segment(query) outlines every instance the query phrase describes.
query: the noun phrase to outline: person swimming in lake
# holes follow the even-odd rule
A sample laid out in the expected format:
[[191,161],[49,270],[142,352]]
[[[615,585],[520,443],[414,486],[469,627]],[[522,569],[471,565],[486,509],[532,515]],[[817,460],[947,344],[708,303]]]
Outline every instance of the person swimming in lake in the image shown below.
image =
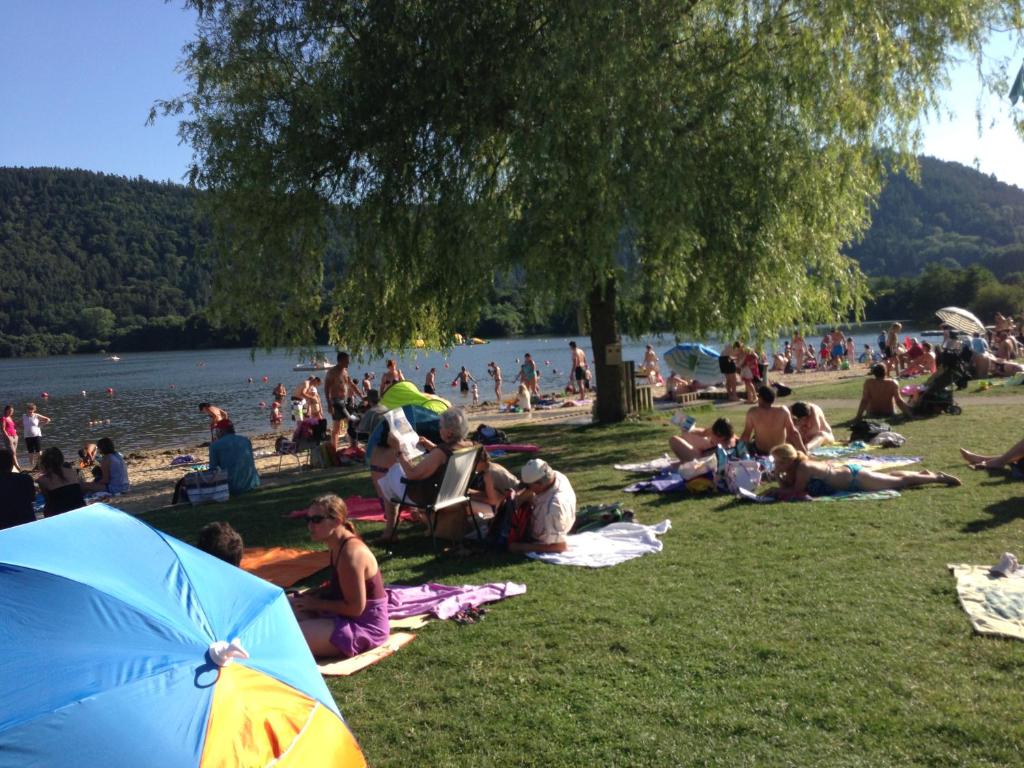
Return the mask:
[[932,484],[954,487],[963,484],[955,476],[942,472],[899,470],[887,473],[865,468],[855,462],[837,463],[813,460],[805,453],[788,444],[774,446],[770,453],[775,463],[775,474],[779,481],[779,487],[772,495],[781,499],[827,496],[842,492],[870,492],[886,490],[900,490]]

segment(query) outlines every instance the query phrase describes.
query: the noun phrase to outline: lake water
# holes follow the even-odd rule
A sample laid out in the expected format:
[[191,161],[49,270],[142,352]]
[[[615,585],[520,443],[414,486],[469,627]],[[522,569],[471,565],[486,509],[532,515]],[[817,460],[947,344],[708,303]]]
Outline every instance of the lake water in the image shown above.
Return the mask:
[[[69,455],[83,443],[109,435],[120,450],[194,445],[209,439],[208,418],[197,409],[198,402],[209,401],[228,410],[240,433],[252,435],[271,431],[268,408],[259,407],[272,401],[271,389],[280,381],[291,391],[311,373],[292,370],[299,357],[282,350],[252,354],[246,349],[127,353],[118,362],[109,361],[100,356],[70,356],[0,360],[0,402],[13,404],[20,435],[25,403],[32,402],[54,422],[43,428],[43,446],[56,445]],[[436,352],[407,353],[396,357],[405,376],[421,388],[428,368],[437,367],[438,394],[463,403],[450,382],[462,365],[480,380],[480,400],[494,400],[494,392],[485,369],[492,359],[503,369],[504,391],[509,394],[523,354],[529,351],[541,369],[544,391],[562,390],[567,382],[570,357],[567,338],[522,338],[495,341],[485,345],[455,347],[447,356]],[[675,344],[671,337],[654,337],[623,340],[623,358],[641,361],[646,343],[652,343],[660,356]],[[349,372],[359,381],[365,371],[375,371],[379,380],[385,366],[383,360],[353,362]],[[859,351],[865,342],[873,345],[881,323],[858,327],[853,334]],[[593,358],[587,337],[575,337],[589,357]],[[282,432],[291,430],[286,399]],[[323,349],[333,363],[334,351]]]

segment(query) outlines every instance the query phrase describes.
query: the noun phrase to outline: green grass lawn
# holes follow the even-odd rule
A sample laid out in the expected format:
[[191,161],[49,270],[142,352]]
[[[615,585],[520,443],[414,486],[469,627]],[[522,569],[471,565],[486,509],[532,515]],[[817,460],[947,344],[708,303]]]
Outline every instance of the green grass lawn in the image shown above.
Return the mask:
[[[544,457],[570,476],[582,504],[624,500],[642,522],[673,521],[662,552],[601,571],[556,567],[498,554],[434,558],[426,536],[411,529],[382,563],[386,581],[410,584],[431,580],[454,584],[512,580],[527,584],[527,594],[494,605],[479,625],[432,622],[406,649],[353,677],[328,680],[336,699],[373,766],[672,766],[677,765],[1018,766],[1024,745],[1021,716],[1024,643],[976,637],[957,602],[947,562],[993,563],[1005,549],[1024,555],[1024,483],[965,469],[957,454],[958,444],[993,452],[1021,439],[1019,408],[976,403],[958,417],[943,416],[899,425],[909,442],[900,452],[925,455],[924,467],[955,472],[965,480],[962,488],[927,487],[886,502],[747,505],[726,497],[630,496],[620,491],[630,480],[610,467],[617,460],[641,460],[662,454],[673,431],[664,418],[606,428],[541,425],[510,430],[513,440],[541,443]],[[369,476],[362,473],[262,491],[224,505],[157,511],[145,519],[189,541],[208,519],[230,519],[251,545],[306,545],[305,526],[279,517],[321,492],[370,495]],[[845,420],[856,403],[828,414]],[[710,423],[713,413],[700,413],[698,424]]]

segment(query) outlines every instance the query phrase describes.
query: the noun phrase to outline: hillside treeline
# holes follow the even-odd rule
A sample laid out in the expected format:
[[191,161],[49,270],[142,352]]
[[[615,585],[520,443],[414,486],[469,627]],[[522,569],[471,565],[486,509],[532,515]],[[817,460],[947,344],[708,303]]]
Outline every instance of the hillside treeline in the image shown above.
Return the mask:
[[[0,357],[101,351],[133,351],[253,345],[252,331],[219,327],[207,315],[215,260],[210,249],[210,224],[201,212],[200,193],[182,186],[75,170],[0,168]],[[954,304],[969,306],[986,318],[996,311],[1017,313],[1024,310],[1024,192],[958,164],[921,157],[920,186],[901,175],[893,175],[880,198],[872,226],[863,241],[848,250],[872,279],[872,301],[867,310],[868,319],[928,319],[936,307]],[[514,277],[496,281],[475,328],[459,330],[487,338],[538,333],[577,333],[575,309],[532,306]]]

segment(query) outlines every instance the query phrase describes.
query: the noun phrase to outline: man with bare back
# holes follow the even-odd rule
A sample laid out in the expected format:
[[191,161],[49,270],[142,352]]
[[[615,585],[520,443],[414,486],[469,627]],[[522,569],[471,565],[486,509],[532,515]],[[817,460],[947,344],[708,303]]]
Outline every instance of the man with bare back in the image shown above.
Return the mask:
[[774,406],[776,394],[770,387],[763,385],[757,389],[757,405],[749,409],[746,415],[745,427],[740,439],[754,455],[767,455],[775,446],[785,443],[791,444],[798,450],[806,453],[806,446],[794,423],[789,410],[783,406]]
[[327,371],[324,385],[326,398],[330,408],[332,418],[331,441],[332,448],[337,451],[340,436],[343,424],[351,440],[354,444],[355,439],[349,432],[348,428],[352,420],[354,404],[354,398],[358,393],[358,389],[348,373],[348,368],[350,360],[347,352],[337,352],[337,364]]
[[886,366],[880,363],[872,365],[870,370],[873,377],[868,379],[864,382],[861,399],[854,421],[859,421],[863,416],[887,418],[895,415],[897,407],[909,418],[914,418],[909,404],[901,397],[898,380],[886,378]]

